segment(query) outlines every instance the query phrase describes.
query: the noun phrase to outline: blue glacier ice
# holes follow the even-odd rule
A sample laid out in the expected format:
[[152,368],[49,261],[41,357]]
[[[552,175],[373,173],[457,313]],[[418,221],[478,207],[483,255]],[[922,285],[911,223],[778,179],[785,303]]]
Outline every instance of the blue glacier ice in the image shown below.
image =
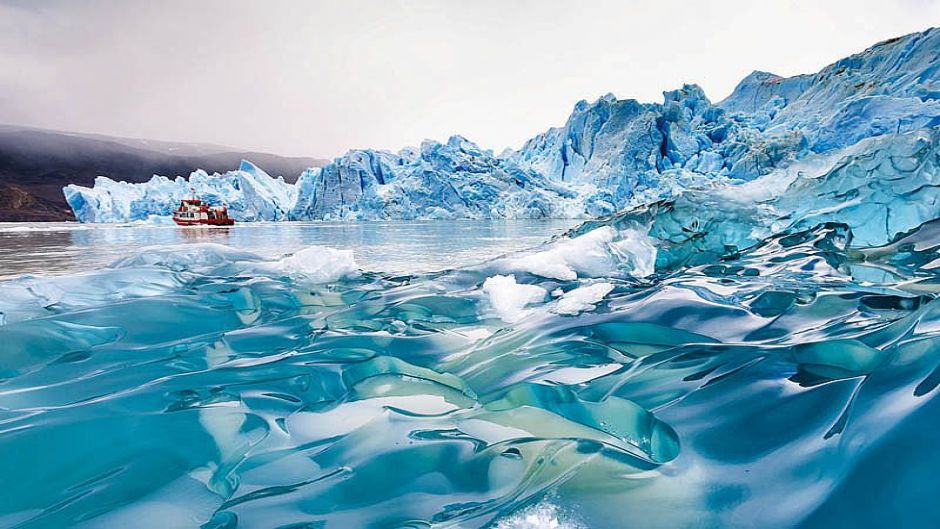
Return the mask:
[[194,192],[202,198],[216,204],[226,204],[233,218],[246,221],[271,221],[287,219],[289,207],[295,201],[296,188],[281,177],[273,178],[249,161],[243,161],[238,169],[222,174],[209,174],[201,170],[194,171],[188,178],[178,177],[172,180],[164,176],[154,175],[147,183],[135,184],[115,181],[103,176],[97,177],[93,189],[72,184],[63,189],[66,199],[80,222],[125,222],[148,219],[155,216],[169,216],[183,198],[191,197]]
[[672,195],[675,190],[728,179],[748,181],[785,166],[809,154],[845,148],[871,137],[940,126],[940,30],[935,29],[887,41],[828,66],[815,74],[785,78],[759,71],[746,77],[726,100],[713,105],[698,86],[692,84],[664,94],[663,104],[645,104],[608,95],[592,103],[580,101],[566,124],[534,137],[510,157],[556,181],[591,183],[608,195],[615,208]]
[[425,141],[418,150],[405,149],[396,154],[367,150],[353,151],[322,168],[310,169],[301,175],[297,183],[297,199],[290,211],[291,219],[362,219],[509,218],[570,218],[583,214],[576,189],[555,183],[532,170],[521,167],[510,160],[503,159],[460,136],[453,136],[445,143]]
[[579,101],[565,124],[533,137],[519,149],[496,155],[457,135],[443,143],[427,140],[418,149],[406,148],[396,153],[364,149],[350,151],[325,167],[307,169],[293,186],[274,179],[246,161],[238,171],[211,176],[197,170],[188,180],[157,177],[144,184],[123,184],[101,177],[91,189],[71,185],[63,190],[78,219],[84,222],[126,222],[166,214],[192,186],[209,200],[226,203],[237,220],[508,218],[578,218],[609,214],[629,206],[671,197],[685,189],[738,184],[763,176],[809,156],[847,149],[870,137],[907,133],[940,125],[940,30],[934,29],[886,41],[810,74],[786,78],[759,71],[744,78],[728,98],[714,105],[694,83],[664,93],[663,103],[643,103],[609,94],[592,103]]

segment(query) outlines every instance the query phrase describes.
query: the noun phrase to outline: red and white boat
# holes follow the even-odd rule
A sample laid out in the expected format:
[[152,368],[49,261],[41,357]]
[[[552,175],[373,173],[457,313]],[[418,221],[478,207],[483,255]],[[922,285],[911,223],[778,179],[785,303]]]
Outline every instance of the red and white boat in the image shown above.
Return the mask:
[[173,211],[173,221],[178,225],[184,226],[199,225],[222,226],[229,226],[234,225],[234,220],[229,217],[226,206],[212,206],[205,202],[194,197],[190,199],[183,199],[177,209]]

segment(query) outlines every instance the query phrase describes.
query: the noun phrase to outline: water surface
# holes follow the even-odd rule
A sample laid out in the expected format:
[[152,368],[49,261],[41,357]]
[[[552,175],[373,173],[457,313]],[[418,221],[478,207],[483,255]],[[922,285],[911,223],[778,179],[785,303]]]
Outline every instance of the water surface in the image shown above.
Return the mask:
[[247,250],[263,256],[278,256],[311,245],[322,245],[342,249],[353,249],[358,264],[365,269],[399,274],[428,272],[478,263],[497,256],[535,246],[574,225],[577,221],[567,220],[531,221],[527,220],[328,223],[324,222],[242,223],[230,228],[208,227],[178,227],[174,225],[133,225],[58,223],[0,223],[0,278],[9,278],[24,274],[50,275],[80,272],[105,266],[117,259],[146,246],[197,243],[216,243]]

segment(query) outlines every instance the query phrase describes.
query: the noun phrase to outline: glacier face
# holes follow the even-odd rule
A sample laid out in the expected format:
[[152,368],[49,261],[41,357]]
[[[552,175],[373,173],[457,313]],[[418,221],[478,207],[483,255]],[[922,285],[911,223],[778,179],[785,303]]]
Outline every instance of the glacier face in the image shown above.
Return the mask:
[[642,230],[656,242],[656,270],[671,270],[681,266],[709,263],[754,246],[775,234],[804,232],[815,227],[837,223],[852,231],[852,244],[867,247],[887,244],[935,218],[940,210],[940,128],[870,138],[844,151],[811,155],[801,161],[742,185],[682,191],[673,197],[626,210],[608,218],[584,223],[570,235],[582,235],[602,227],[614,226],[619,230]]
[[838,61],[813,75],[803,75],[785,79],[765,72],[756,72],[744,79],[727,99],[721,102],[719,106],[769,133],[784,131],[798,131],[806,138],[808,147],[816,153],[848,146],[868,137],[940,126],[940,30],[935,28],[922,32],[884,41],[860,53]]
[[499,157],[460,136],[453,136],[445,143],[425,141],[418,150],[406,148],[397,153],[369,150],[353,150],[324,167],[307,169],[294,185],[271,177],[246,160],[237,171],[208,175],[203,171],[195,171],[189,179],[158,176],[143,184],[130,184],[99,177],[92,188],[71,185],[63,189],[69,204],[81,222],[125,222],[170,214],[181,198],[195,193],[209,202],[227,204],[233,219],[244,221],[265,220],[269,221],[321,219],[332,220],[426,219],[466,218],[485,219],[508,218],[571,218],[583,216],[586,210],[584,196],[594,189],[554,182],[535,171]]
[[691,84],[664,93],[663,103],[642,103],[609,94],[592,103],[579,101],[564,126],[552,128],[526,142],[520,149],[496,155],[457,135],[443,143],[427,140],[419,147],[399,151],[353,150],[323,168],[308,169],[294,185],[273,178],[248,162],[224,175],[194,172],[189,179],[156,177],[144,184],[124,184],[100,177],[92,189],[71,185],[63,190],[78,219],[84,222],[120,222],[167,214],[191,188],[210,201],[225,203],[236,220],[511,218],[570,218],[606,215],[627,207],[671,198],[684,190],[747,182],[781,170],[807,157],[848,151],[867,138],[902,134],[940,126],[940,30],[934,29],[878,43],[863,52],[838,61],[815,74],[783,78],[767,72],[755,72],[743,79],[727,99],[713,104],[699,86]]
[[177,177],[172,180],[164,176],[154,175],[147,183],[135,184],[115,181],[103,176],[97,177],[93,188],[71,185],[63,189],[66,199],[80,222],[124,222],[147,219],[156,216],[169,216],[183,198],[192,196],[193,192],[211,203],[226,204],[233,218],[245,221],[266,221],[286,220],[288,211],[286,207],[296,201],[296,188],[281,177],[275,179],[250,162],[244,160],[237,171],[210,175],[201,170],[193,172],[188,179]]
[[290,211],[291,219],[357,219],[516,218],[561,218],[577,216],[582,213],[578,190],[570,186],[558,185],[535,171],[498,157],[460,136],[453,136],[445,143],[425,141],[418,150],[404,149],[396,154],[364,150],[353,151],[322,168],[307,170],[297,182],[297,199]]
[[[940,124],[940,30],[934,29],[879,43],[865,51],[839,61],[814,74],[784,78],[765,72],[755,72],[745,78],[726,100],[713,105],[698,86],[690,85],[664,94],[663,104],[645,104],[608,95],[593,103],[579,102],[565,125],[536,136],[509,157],[557,181],[590,183],[611,193],[616,208],[628,206],[636,195],[663,188],[663,183],[684,172],[687,181],[705,181],[725,178],[747,181],[769,173],[807,155],[846,148],[868,137],[903,133]],[[667,186],[659,197],[671,195]]]

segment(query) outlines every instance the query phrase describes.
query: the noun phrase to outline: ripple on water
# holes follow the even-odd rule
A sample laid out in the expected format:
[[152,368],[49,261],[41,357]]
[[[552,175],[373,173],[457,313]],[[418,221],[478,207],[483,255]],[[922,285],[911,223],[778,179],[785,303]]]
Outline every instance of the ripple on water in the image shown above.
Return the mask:
[[[0,488],[0,524],[17,528],[100,527],[300,528],[400,527],[523,528],[724,527],[742,518],[771,528],[840,517],[865,525],[844,508],[860,489],[875,488],[916,512],[905,520],[930,520],[931,510],[913,503],[914,489],[940,492],[930,479],[898,484],[888,492],[869,468],[907,446],[899,460],[913,473],[910,443],[932,435],[940,348],[930,247],[897,244],[864,254],[850,250],[844,225],[822,225],[774,238],[715,262],[668,269],[639,279],[630,253],[607,230],[579,256],[567,251],[565,274],[522,255],[443,273],[392,276],[359,271],[345,252],[302,253],[285,262],[214,244],[150,249],[92,273],[54,278],[26,278],[0,283]],[[905,279],[876,284],[852,275],[859,263]],[[540,294],[513,305],[520,287]],[[505,317],[506,296],[518,313]]]

